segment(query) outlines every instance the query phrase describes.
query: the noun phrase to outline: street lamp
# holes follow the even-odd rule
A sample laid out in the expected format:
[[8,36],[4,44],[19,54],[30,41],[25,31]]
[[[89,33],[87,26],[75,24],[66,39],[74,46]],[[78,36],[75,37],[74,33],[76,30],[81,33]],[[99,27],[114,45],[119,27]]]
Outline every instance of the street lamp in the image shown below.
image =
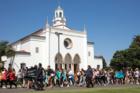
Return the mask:
[[[56,60],[59,64],[60,59],[59,61],[60,51],[60,35],[62,35],[62,33],[56,32],[54,33],[57,35],[58,39],[58,52],[56,58]],[[58,64],[56,62],[55,68],[57,69]],[[62,68],[62,64],[61,63],[59,67]]]
[[60,35],[64,34],[63,33],[55,32],[56,36],[57,34],[58,40],[58,53],[60,53]]

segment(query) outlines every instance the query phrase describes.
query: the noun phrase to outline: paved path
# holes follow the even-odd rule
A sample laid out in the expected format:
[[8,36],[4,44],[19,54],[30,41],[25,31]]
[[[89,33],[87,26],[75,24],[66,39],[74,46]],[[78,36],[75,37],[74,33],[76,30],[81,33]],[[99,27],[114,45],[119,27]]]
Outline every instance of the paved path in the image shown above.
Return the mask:
[[[22,93],[29,92],[27,93],[31,92],[35,92],[36,91],[32,89],[22,88],[18,88],[8,89],[0,88],[0,93]],[[140,88],[140,85],[109,85],[107,86],[96,86],[93,88],[136,88],[136,87]],[[63,88],[55,87],[53,88],[47,88],[43,91],[59,90],[58,91],[61,89],[68,90],[75,89],[80,88],[78,89],[83,88],[83,87],[71,87],[67,88],[65,87]],[[86,87],[84,87],[84,88],[85,88]]]

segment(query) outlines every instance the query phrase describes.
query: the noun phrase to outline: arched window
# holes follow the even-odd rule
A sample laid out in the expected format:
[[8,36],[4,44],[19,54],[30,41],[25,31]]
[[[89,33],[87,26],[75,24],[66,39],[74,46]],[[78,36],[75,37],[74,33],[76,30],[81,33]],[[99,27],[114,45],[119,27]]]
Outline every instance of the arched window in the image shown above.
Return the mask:
[[59,15],[59,17],[62,17],[62,12],[60,12]]
[[56,11],[56,17],[58,17],[58,13]]

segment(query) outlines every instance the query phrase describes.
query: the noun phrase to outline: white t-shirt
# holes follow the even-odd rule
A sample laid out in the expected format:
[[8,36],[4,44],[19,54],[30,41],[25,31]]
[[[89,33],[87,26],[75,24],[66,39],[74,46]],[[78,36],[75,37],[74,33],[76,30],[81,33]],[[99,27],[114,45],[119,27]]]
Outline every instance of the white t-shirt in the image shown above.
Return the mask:
[[72,70],[70,70],[68,74],[70,79],[71,77],[72,79],[72,77],[74,74]]
[[135,71],[134,73],[135,77],[137,77],[138,79],[139,75],[139,71]]

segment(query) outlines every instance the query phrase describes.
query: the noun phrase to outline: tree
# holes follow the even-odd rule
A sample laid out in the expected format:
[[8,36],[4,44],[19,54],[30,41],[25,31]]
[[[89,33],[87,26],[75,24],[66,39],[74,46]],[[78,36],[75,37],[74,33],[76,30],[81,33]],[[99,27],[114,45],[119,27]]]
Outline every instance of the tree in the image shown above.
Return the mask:
[[140,48],[140,35],[136,35],[133,40],[129,48]]
[[11,46],[7,44],[10,44],[6,41],[0,41],[0,63],[4,64],[3,63],[1,59],[2,56],[5,56],[10,57],[15,55],[15,53]]
[[125,65],[124,62],[126,62],[125,57],[126,51],[120,50],[122,51],[116,51],[116,52],[113,57],[111,61],[110,65],[116,69],[123,69],[121,68]]
[[106,61],[104,57],[102,57],[103,61],[103,68],[106,68],[107,66],[107,65]]
[[132,42],[128,49],[117,51],[115,52],[111,61],[110,66],[111,66],[117,69],[121,69],[125,67],[129,67],[136,68],[136,67],[140,68],[140,35],[139,35],[135,36],[135,37]]

